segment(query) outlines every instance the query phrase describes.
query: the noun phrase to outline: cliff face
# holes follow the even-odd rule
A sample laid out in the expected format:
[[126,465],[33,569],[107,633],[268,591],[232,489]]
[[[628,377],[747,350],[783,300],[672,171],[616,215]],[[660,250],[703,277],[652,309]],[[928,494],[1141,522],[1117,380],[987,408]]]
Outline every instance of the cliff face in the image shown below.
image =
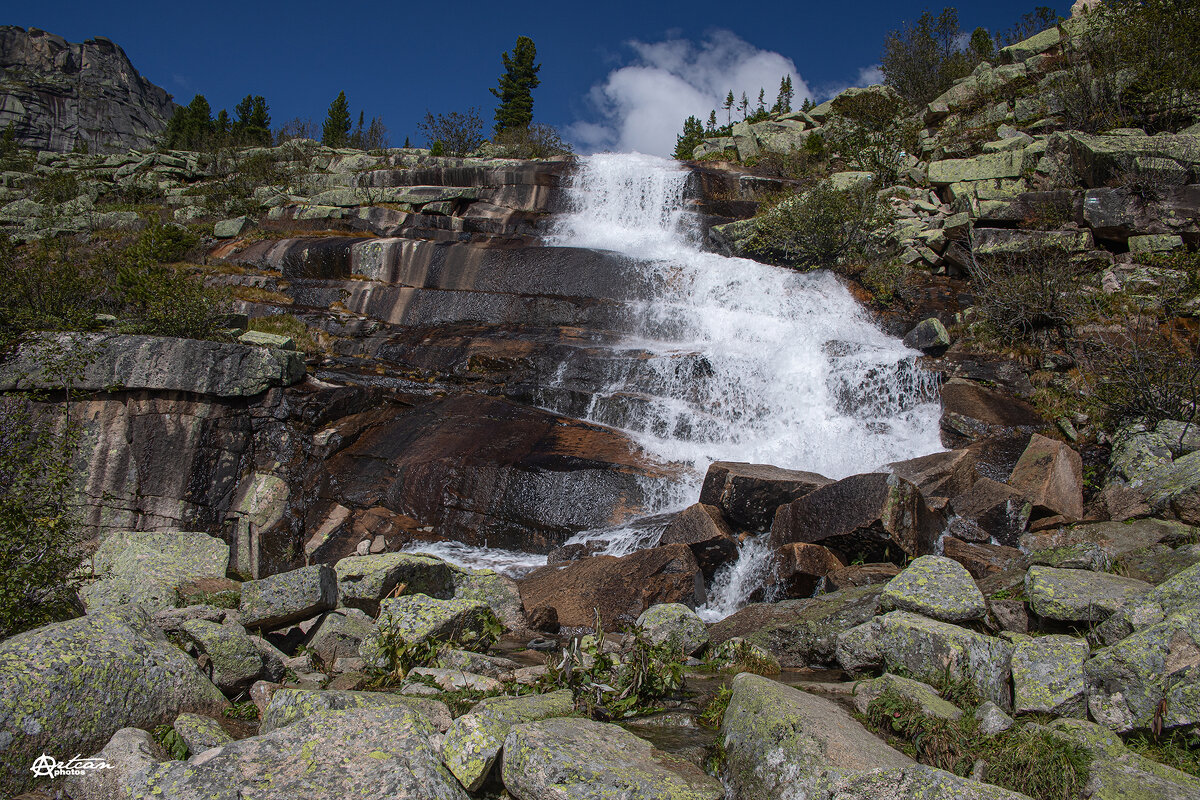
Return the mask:
[[102,36],[80,43],[69,43],[64,38],[33,28],[0,25],[0,130],[13,122],[18,142],[39,150],[67,152],[83,141],[91,152],[103,153],[148,147],[165,126],[176,106],[168,92],[141,77],[121,48]]

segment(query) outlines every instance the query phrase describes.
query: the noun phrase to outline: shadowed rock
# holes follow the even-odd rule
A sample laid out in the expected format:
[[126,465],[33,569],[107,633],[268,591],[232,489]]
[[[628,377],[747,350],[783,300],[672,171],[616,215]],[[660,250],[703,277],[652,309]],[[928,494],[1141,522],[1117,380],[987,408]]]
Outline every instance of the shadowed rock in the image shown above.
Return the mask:
[[815,473],[784,469],[768,465],[718,461],[709,466],[701,491],[700,502],[718,507],[733,522],[756,531],[769,530],[778,507],[833,481]]

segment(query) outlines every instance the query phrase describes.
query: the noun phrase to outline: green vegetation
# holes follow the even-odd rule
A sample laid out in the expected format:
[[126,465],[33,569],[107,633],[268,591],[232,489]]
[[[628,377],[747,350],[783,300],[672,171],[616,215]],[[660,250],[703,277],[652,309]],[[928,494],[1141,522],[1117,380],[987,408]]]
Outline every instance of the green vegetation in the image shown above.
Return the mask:
[[834,111],[827,123],[826,132],[820,144],[835,151],[850,164],[862,170],[874,173],[882,186],[889,186],[899,181],[904,155],[916,149],[918,128],[914,120],[906,119],[899,96],[885,91],[873,90],[839,96],[835,104]]
[[992,55],[992,42],[986,31],[977,30],[963,47],[963,32],[960,28],[957,9],[949,6],[936,15],[926,9],[915,23],[905,23],[901,29],[892,31],[887,35],[880,63],[886,84],[894,88],[905,101],[914,106],[927,104],[946,90],[958,79],[969,74],[979,62]]
[[348,143],[351,126],[351,121],[348,102],[344,91],[340,91],[338,96],[333,100],[328,110],[327,115],[322,127],[321,143],[330,147],[345,147]]
[[1043,728],[1013,728],[993,736],[982,735],[970,709],[958,721],[924,715],[919,704],[888,688],[867,706],[866,722],[870,727],[895,739],[901,748],[922,763],[963,776],[969,775],[978,759],[984,762],[982,780],[1042,800],[1073,800],[1078,797],[1087,780],[1091,759],[1084,748]]
[[975,258],[969,268],[972,283],[977,287],[976,299],[984,320],[1002,335],[1015,335],[1031,341],[1046,331],[1064,340],[1080,313],[1080,289],[1089,270],[1087,266],[1064,249],[1045,248],[1020,254]]
[[1200,733],[1174,732],[1158,736],[1147,733],[1135,734],[1126,741],[1126,745],[1138,754],[1200,778]]
[[541,84],[537,75],[542,65],[534,63],[536,59],[536,46],[530,37],[518,36],[513,51],[501,54],[505,70],[499,79],[498,86],[489,90],[500,102],[495,113],[494,132],[498,135],[508,130],[530,127],[533,119],[533,106],[532,91]]
[[673,157],[678,160],[688,160],[692,158],[692,154],[695,148],[702,143],[706,133],[700,119],[694,116],[690,116],[684,121],[683,132],[677,138],[676,146],[673,153]]
[[222,109],[214,120],[210,104],[203,95],[196,95],[188,105],[177,109],[169,121],[162,140],[168,148],[210,152],[226,147],[269,146],[271,142],[269,107],[264,97],[248,95],[239,102],[235,109],[236,119],[231,121],[228,112]]
[[478,149],[486,140],[483,135],[483,123],[477,108],[472,107],[465,112],[453,112],[435,115],[431,112],[427,111],[423,122],[418,124],[418,129],[426,138],[433,155],[464,156]]
[[846,258],[865,255],[872,233],[890,222],[890,209],[879,199],[874,185],[841,189],[825,179],[804,192],[780,203],[758,218],[759,223],[747,246],[751,251],[778,263],[805,269],[831,266]]
[[315,353],[320,351],[320,347],[310,328],[303,321],[291,314],[277,314],[272,316],[256,317],[250,320],[249,327],[252,330],[284,336],[291,338],[298,349],[306,353]]
[[172,760],[186,760],[189,755],[189,750],[183,739],[171,725],[163,724],[154,728],[152,732],[152,738],[166,750]]
[[732,691],[727,684],[722,684],[702,712],[699,718],[701,724],[714,729],[720,728],[732,696]]
[[543,123],[533,123],[527,127],[511,128],[497,134],[493,138],[494,151],[496,155],[507,158],[539,159],[568,155],[572,154],[572,146],[563,140],[556,129]]
[[259,711],[255,703],[249,700],[242,700],[244,701],[235,702],[225,709],[223,713],[226,718],[235,719],[246,721],[255,721],[259,719]]

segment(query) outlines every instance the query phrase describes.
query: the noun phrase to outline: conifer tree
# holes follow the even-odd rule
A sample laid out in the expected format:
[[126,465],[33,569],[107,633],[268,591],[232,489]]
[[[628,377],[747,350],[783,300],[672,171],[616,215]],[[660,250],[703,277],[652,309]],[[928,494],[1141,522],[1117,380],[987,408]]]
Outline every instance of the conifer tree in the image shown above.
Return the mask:
[[760,91],[758,96],[757,105],[757,113],[765,113],[765,93],[764,89],[760,86]]
[[498,134],[511,129],[528,128],[533,118],[532,110],[533,106],[532,91],[540,85],[540,79],[536,76],[542,65],[534,63],[536,59],[536,47],[531,38],[518,35],[513,51],[501,54],[505,70],[499,79],[498,86],[489,91],[501,101],[496,109],[494,132]]
[[727,112],[727,124],[732,124],[731,115],[731,111],[735,103],[733,91],[729,90],[723,106]]
[[772,110],[776,113],[786,113],[792,111],[791,104],[794,94],[790,73],[789,75],[784,75],[781,81],[777,98],[776,103]]
[[348,103],[344,91],[341,91],[331,104],[325,121],[322,128],[322,144],[331,147],[342,147],[347,144],[351,125],[351,120]]
[[705,133],[709,135],[715,134],[717,126],[717,118],[715,108],[710,113],[705,129]]
[[745,91],[743,91],[739,105],[739,108],[742,114],[743,120],[747,119],[749,106],[750,105],[749,100]]
[[704,140],[704,129],[700,119],[694,116],[690,116],[684,121],[683,132],[677,138],[677,143],[673,156],[678,160],[687,160],[692,158],[693,150]]

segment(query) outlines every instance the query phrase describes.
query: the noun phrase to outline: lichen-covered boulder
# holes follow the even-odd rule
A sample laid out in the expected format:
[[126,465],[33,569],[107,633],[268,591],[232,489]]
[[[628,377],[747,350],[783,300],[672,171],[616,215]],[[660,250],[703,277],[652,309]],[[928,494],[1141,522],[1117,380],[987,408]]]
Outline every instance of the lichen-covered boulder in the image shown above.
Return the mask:
[[704,622],[693,610],[682,604],[658,604],[650,607],[637,618],[636,625],[650,642],[656,645],[665,645],[687,656],[693,655],[705,647],[709,640],[708,632]]
[[831,769],[805,786],[805,800],[1029,800],[1026,795],[970,779],[957,776],[952,773],[918,764],[902,768],[877,769],[866,772],[849,773]]
[[271,629],[312,617],[335,606],[337,602],[337,576],[334,570],[325,565],[314,565],[243,583],[239,610],[241,623],[248,629]]
[[214,747],[220,747],[234,740],[214,718],[188,713],[179,715],[172,724],[173,728],[187,746],[190,753],[196,755]]
[[107,769],[89,770],[80,775],[68,777],[64,782],[63,788],[72,800],[112,800],[121,796],[127,776],[148,769],[170,757],[165,749],[154,740],[148,731],[135,728],[123,728],[115,732],[107,744],[92,757],[111,766]]
[[569,716],[574,709],[573,695],[568,689],[547,694],[516,697],[496,697],[484,699],[466,714],[456,719],[447,731],[441,751],[442,760],[467,791],[476,792],[483,784],[500,754],[505,738],[512,726],[549,718]]
[[615,725],[575,718],[555,718],[512,726],[504,740],[501,771],[505,789],[519,800],[601,800],[619,797],[623,800],[721,800],[724,796],[722,785],[692,764],[657,750],[644,740]]
[[186,621],[182,628],[183,637],[195,647],[201,659],[201,668],[224,693],[231,694],[246,689],[260,677],[264,670],[264,659],[259,649],[239,625],[224,625],[198,619]]
[[376,692],[280,688],[273,693],[261,718],[260,733],[266,733],[327,711],[338,711],[379,706],[402,706],[422,716],[438,732],[444,731],[449,727],[451,719],[448,707],[439,701],[404,696],[386,692]]
[[431,555],[398,552],[373,555],[346,557],[333,565],[337,576],[339,604],[346,607],[358,608],[371,615],[378,614],[380,600],[390,595],[402,583],[406,594],[424,594],[434,597],[450,597],[453,591],[450,566],[444,561]]
[[935,683],[948,677],[955,680],[969,679],[983,697],[1006,709],[1011,708],[1009,682],[1012,645],[1005,641],[950,624],[903,611],[892,611],[839,636],[839,657],[844,657],[843,668],[852,671],[860,670],[875,658],[892,672],[901,672],[917,680]]
[[731,683],[732,694],[719,732],[726,757],[725,780],[732,796],[745,800],[771,800],[795,797],[795,787],[829,769],[854,771],[913,765],[911,759],[895,750],[873,735],[834,702],[750,673],[741,673]]
[[193,661],[169,642],[143,609],[133,604],[24,632],[0,643],[0,788],[16,793],[33,778],[29,766],[40,753],[82,753],[98,751],[117,730],[126,727],[149,728],[172,721],[181,711],[218,714],[229,704],[216,686],[200,673]]
[[1160,623],[1173,614],[1200,608],[1200,562],[1175,575],[1119,609],[1101,625],[1096,630],[1097,639],[1106,644],[1113,644],[1138,630]]
[[855,684],[853,699],[856,710],[865,715],[871,702],[886,691],[891,691],[919,705],[922,713],[927,716],[941,719],[956,720],[962,717],[963,711],[949,701],[942,699],[937,690],[927,684],[885,672],[881,677]]
[[342,608],[326,613],[313,631],[306,646],[308,651],[318,657],[323,664],[331,665],[339,658],[356,658],[362,641],[376,632],[375,621],[364,612],[355,608]]
[[486,693],[493,693],[503,690],[503,685],[497,680],[487,676],[458,669],[450,669],[435,667],[418,667],[409,671],[406,677],[413,682],[419,681],[427,685],[430,681],[443,691],[456,691],[467,690]]
[[985,701],[976,708],[974,716],[978,724],[978,731],[985,736],[992,736],[1009,729],[1013,726],[1014,720],[998,706],[990,701]]
[[1152,587],[1145,582],[1110,574],[1074,569],[1059,569],[1037,565],[1029,567],[1025,581],[1026,596],[1034,613],[1043,618],[1069,622],[1101,622],[1127,602],[1148,592]]
[[1086,569],[1097,571],[1107,571],[1127,554],[1155,545],[1165,540],[1172,541],[1178,538],[1189,538],[1195,531],[1191,527],[1178,522],[1152,519],[1140,519],[1127,522],[1101,522],[1052,529],[1023,535],[1020,540],[1021,549],[1030,554],[1032,563],[1061,568]]
[[485,603],[455,598],[443,600],[419,594],[386,599],[382,602],[377,631],[363,641],[358,654],[368,666],[386,667],[381,637],[397,637],[410,644],[432,640],[486,650],[501,625],[492,611]]
[[510,630],[519,630],[525,627],[525,614],[519,590],[515,581],[490,569],[472,569],[450,564],[453,586],[453,597],[460,600],[479,601],[489,606],[503,625]]
[[1090,648],[1086,641],[1068,636],[1045,636],[1019,642],[1015,645],[1012,658],[1012,671],[1014,691],[1013,706],[1015,712],[1042,712],[1064,717],[1085,718],[1087,713],[1086,682],[1084,674],[1084,664],[1090,654]]
[[93,557],[93,566],[98,580],[80,589],[80,596],[89,611],[101,610],[125,603],[140,603],[151,613],[174,607],[177,599],[177,587],[188,582],[205,578],[224,578],[229,564],[229,546],[222,540],[205,533],[193,532],[161,532],[132,531],[111,533],[103,541]]
[[469,651],[450,648],[446,648],[439,652],[436,666],[446,669],[453,669],[475,673],[502,680],[511,680],[513,673],[522,668],[521,664],[510,659]]
[[1097,651],[1084,667],[1088,688],[1088,708],[1094,720],[1118,732],[1149,728],[1159,721],[1164,729],[1193,729],[1200,723],[1200,608],[1194,608],[1135,633],[1111,646]]
[[883,608],[910,611],[943,621],[956,622],[983,618],[987,611],[982,593],[968,571],[960,564],[944,556],[926,555],[916,559],[885,586],[881,598]]
[[186,762],[174,761],[157,765],[128,779],[128,796],[135,800],[184,800],[203,797],[207,800],[243,800],[250,785],[257,800],[316,800],[333,797],[401,797],[416,800],[467,800],[467,795],[441,763],[428,738],[436,732],[424,717],[401,704],[320,713],[271,732],[236,741]]
[[1089,721],[1074,719],[1059,719],[1047,726],[1054,732],[1083,746],[1092,756],[1087,785],[1088,796],[1093,800],[1193,800],[1200,795],[1200,779],[1140,755],[1127,748],[1121,738],[1103,726]]

